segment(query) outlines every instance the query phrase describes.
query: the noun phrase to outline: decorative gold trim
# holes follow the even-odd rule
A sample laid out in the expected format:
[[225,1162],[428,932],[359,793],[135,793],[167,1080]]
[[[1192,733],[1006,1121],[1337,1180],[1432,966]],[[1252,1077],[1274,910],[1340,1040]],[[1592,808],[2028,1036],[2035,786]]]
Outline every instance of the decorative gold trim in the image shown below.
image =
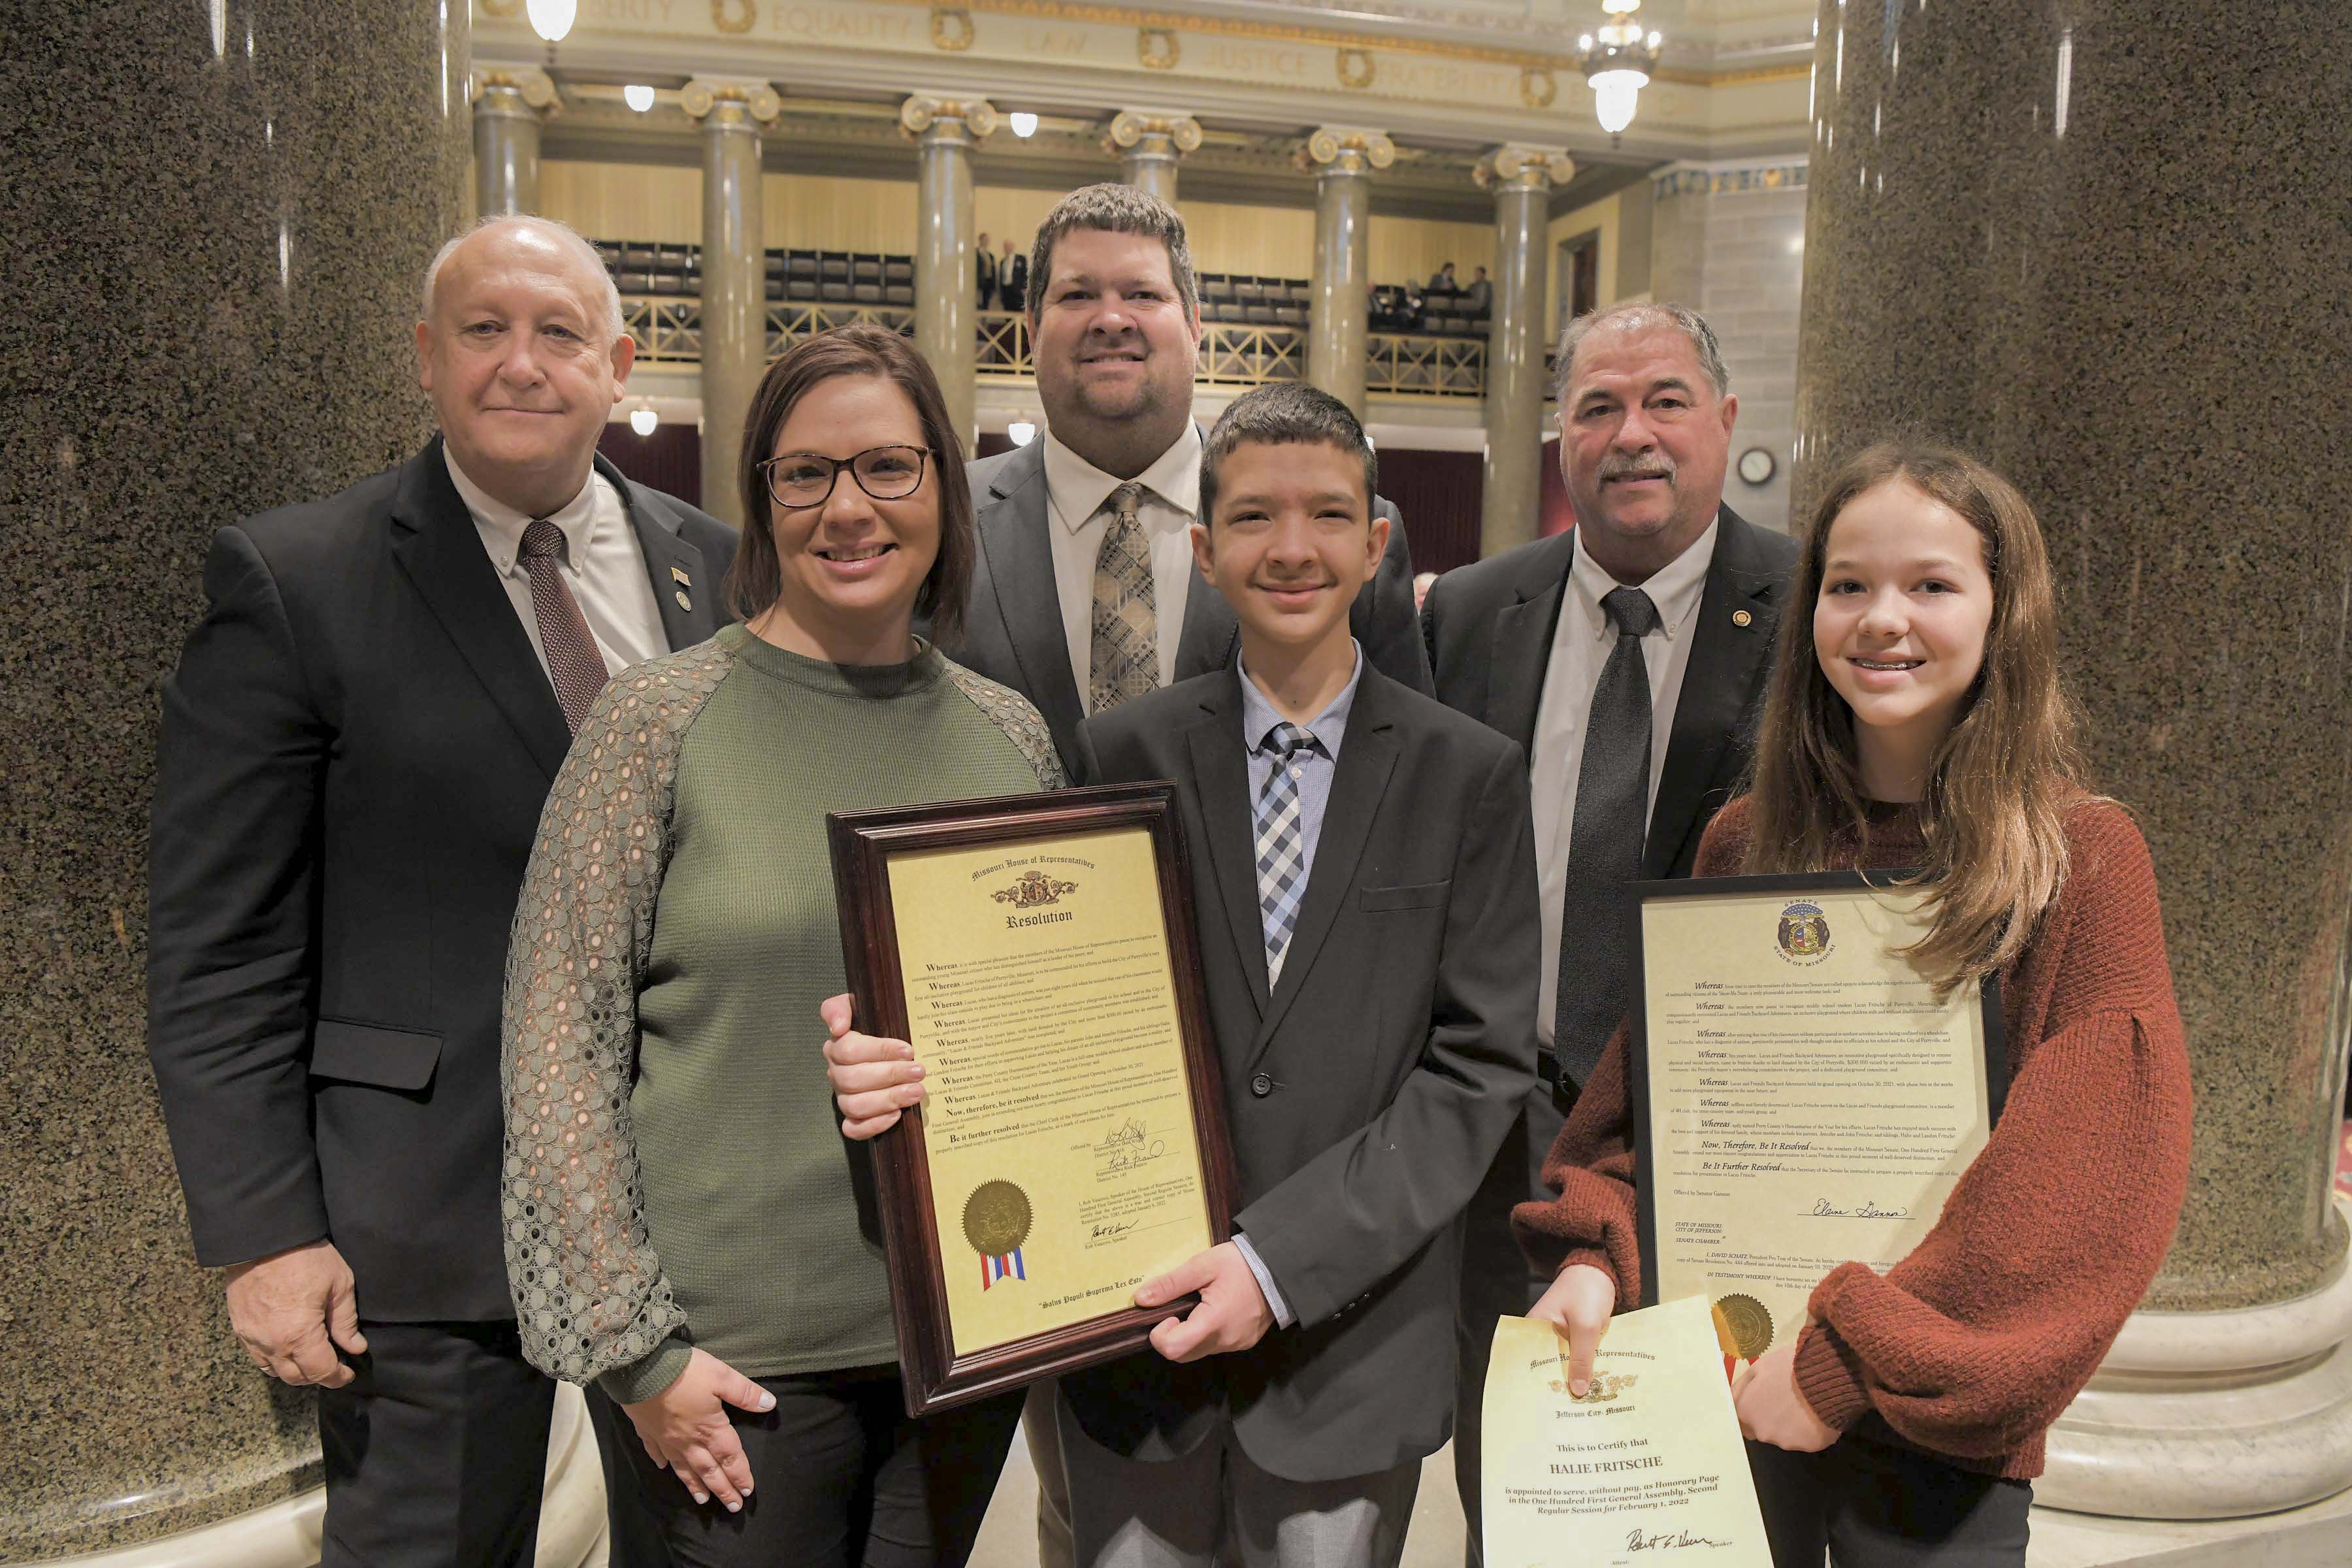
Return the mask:
[[969,10],[961,7],[933,6],[929,19],[929,38],[935,47],[945,52],[961,52],[970,49],[977,33]]
[[1177,153],[1189,153],[1200,147],[1203,134],[1197,120],[1183,111],[1124,110],[1112,120],[1104,137],[1105,150],[1115,156],[1150,138],[1166,139]]
[[1137,48],[1139,62],[1143,68],[1159,70],[1172,70],[1181,59],[1181,41],[1173,29],[1168,27],[1140,26],[1138,31]]
[[1370,87],[1376,74],[1376,69],[1370,51],[1360,47],[1341,47],[1335,54],[1335,72],[1341,86],[1352,89],[1361,89]]
[[475,0],[485,16],[499,18],[511,18],[523,16],[526,8],[526,0]]
[[1523,104],[1529,109],[1539,110],[1550,107],[1557,99],[1558,85],[1554,71],[1528,67],[1522,71],[1520,91]]
[[1312,173],[1316,165],[1329,165],[1343,173],[1359,173],[1367,168],[1376,171],[1389,168],[1395,160],[1395,144],[1384,132],[1367,127],[1323,126],[1313,132],[1300,149],[1299,166]]
[[721,34],[733,36],[748,34],[756,23],[758,10],[754,0],[710,0],[710,11],[713,26]]
[[947,100],[917,93],[903,101],[899,114],[899,125],[908,135],[915,138],[936,130],[946,135],[963,134],[978,141],[991,135],[998,124],[999,113],[985,99]]
[[1480,188],[1492,191],[1507,189],[1538,190],[1567,184],[1574,176],[1576,164],[1564,149],[1532,146],[1522,143],[1507,143],[1491,150],[1473,171],[1474,181]]
[[782,102],[772,85],[764,81],[697,78],[690,79],[679,92],[679,108],[691,120],[712,118],[714,123],[738,122],[738,116],[763,124],[778,118]]

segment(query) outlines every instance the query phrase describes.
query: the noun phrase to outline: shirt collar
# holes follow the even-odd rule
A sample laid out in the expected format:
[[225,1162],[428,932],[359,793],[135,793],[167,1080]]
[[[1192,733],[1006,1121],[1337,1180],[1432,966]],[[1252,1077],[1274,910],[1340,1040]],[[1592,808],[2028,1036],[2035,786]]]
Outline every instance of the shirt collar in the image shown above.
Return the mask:
[[[533,517],[493,498],[464,473],[445,442],[443,457],[453,482],[489,548],[493,564],[502,576],[515,569],[524,532]],[[563,532],[568,563],[577,571],[582,565],[595,528],[598,478],[593,468],[578,494],[548,518]]]
[[[1336,761],[1364,666],[1360,643],[1354,644],[1355,660],[1349,681],[1327,707],[1304,727],[1311,732],[1323,752]],[[1272,707],[1237,658],[1237,666],[1243,697],[1243,721],[1245,748],[1252,752],[1257,752],[1273,728],[1288,721]]]
[[[1640,585],[1658,612],[1662,629],[1670,641],[1676,638],[1697,607],[1719,531],[1718,518],[1680,554]],[[1575,598],[1585,606],[1597,637],[1614,637],[1612,626],[1601,605],[1603,595],[1622,585],[1587,552],[1580,529],[1574,539],[1570,584]]]
[[[1074,533],[1099,511],[1121,480],[1093,465],[1054,437],[1049,427],[1039,438],[1045,443],[1044,460],[1050,498],[1064,527]],[[1197,519],[1202,439],[1197,425],[1188,419],[1179,438],[1135,479],[1151,494],[1189,520]]]

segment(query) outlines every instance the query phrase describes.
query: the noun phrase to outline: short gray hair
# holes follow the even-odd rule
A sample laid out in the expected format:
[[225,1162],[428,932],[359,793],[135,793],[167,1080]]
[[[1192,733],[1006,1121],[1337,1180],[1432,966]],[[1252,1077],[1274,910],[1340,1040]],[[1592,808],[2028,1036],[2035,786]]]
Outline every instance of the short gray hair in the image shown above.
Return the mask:
[[1360,460],[1363,472],[1368,518],[1378,486],[1376,451],[1358,418],[1344,402],[1326,392],[1302,383],[1272,383],[1249,391],[1228,406],[1213,426],[1203,445],[1199,480],[1199,521],[1205,526],[1212,523],[1221,467],[1238,447],[1247,444],[1325,444]]
[[1167,248],[1173,282],[1188,317],[1198,316],[1198,286],[1182,218],[1169,205],[1139,188],[1115,183],[1097,183],[1074,191],[1061,200],[1042,223],[1034,240],[1024,307],[1032,321],[1040,316],[1050,275],[1054,246],[1062,236],[1076,229],[1139,235],[1160,240]]
[[528,228],[568,249],[601,281],[606,346],[616,341],[625,331],[618,290],[602,257],[579,232],[559,220],[536,216],[505,214],[486,216],[442,245],[425,270],[420,297],[424,321],[433,321],[438,279],[447,259],[467,241],[489,228],[510,226]]
[[1582,342],[1595,331],[1607,327],[1668,328],[1680,331],[1688,341],[1719,398],[1729,392],[1729,380],[1715,334],[1703,317],[1693,309],[1675,303],[1631,302],[1601,308],[1576,317],[1563,329],[1556,352],[1552,395],[1555,401],[1566,394],[1575,355]]

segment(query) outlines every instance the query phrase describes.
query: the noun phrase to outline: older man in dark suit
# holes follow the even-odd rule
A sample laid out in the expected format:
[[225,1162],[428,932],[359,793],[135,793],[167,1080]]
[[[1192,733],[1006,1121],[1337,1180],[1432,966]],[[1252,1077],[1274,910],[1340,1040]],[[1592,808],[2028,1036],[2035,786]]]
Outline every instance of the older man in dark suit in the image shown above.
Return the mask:
[[445,247],[428,274],[416,350],[442,432],[412,459],[330,499],[249,519],[218,531],[205,572],[210,607],[165,688],[152,826],[149,1040],[202,1264],[224,1268],[233,1327],[257,1363],[290,1384],[317,1386],[326,1484],[325,1563],[481,1565],[531,1563],[554,1385],[520,1359],[500,1216],[499,1026],[508,928],[546,793],[586,708],[614,671],[712,636],[736,535],[695,508],[626,480],[595,453],[633,360],[615,294],[593,251],[567,227],[534,218],[498,218]]
[[1480,1397],[1496,1316],[1524,1312],[1549,1281],[1532,1276],[1507,1228],[1511,1205],[1539,1194],[1541,1159],[1633,994],[1623,932],[1628,883],[1689,874],[1704,828],[1744,775],[1795,549],[1790,540],[1744,522],[1721,500],[1737,404],[1712,331],[1696,313],[1675,305],[1619,306],[1577,319],[1564,332],[1558,355],[1561,464],[1576,517],[1574,529],[1442,576],[1423,608],[1441,700],[1521,742],[1529,758],[1543,916],[1542,985],[1537,1017],[1541,1085],[1470,1208],[1460,1323],[1461,1379],[1455,1422],[1456,1479],[1470,1528],[1469,1563],[1478,1564]]

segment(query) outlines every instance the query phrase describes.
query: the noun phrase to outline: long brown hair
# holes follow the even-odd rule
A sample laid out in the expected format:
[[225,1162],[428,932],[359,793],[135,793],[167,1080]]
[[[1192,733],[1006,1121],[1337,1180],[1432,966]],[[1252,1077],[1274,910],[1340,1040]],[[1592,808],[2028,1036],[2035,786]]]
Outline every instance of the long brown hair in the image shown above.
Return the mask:
[[1954,510],[1979,532],[1994,601],[1980,670],[1950,729],[1933,752],[1921,813],[1931,931],[1908,954],[1947,990],[2006,965],[2017,956],[2068,875],[2063,813],[2083,796],[2074,713],[2058,680],[2056,602],[2042,530],[2030,506],[2015,488],[1988,467],[1955,450],[1900,440],[1866,449],[1834,474],[1807,527],[1759,730],[1750,800],[1752,831],[1745,868],[1752,873],[1823,870],[1832,864],[1833,838],[1849,832],[1866,841],[1868,830],[1852,710],[1829,682],[1813,648],[1812,613],[1822,589],[1827,537],[1837,516],[1863,492],[1900,480]]
[[937,481],[940,528],[937,557],[917,596],[914,613],[929,620],[933,640],[951,643],[961,629],[976,551],[973,510],[961,447],[934,374],[906,337],[876,324],[860,321],[799,340],[770,365],[751,403],[739,459],[739,495],[745,524],[724,588],[733,613],[748,620],[771,607],[781,592],[782,574],[772,531],[772,503],[761,464],[770,457],[777,435],[800,400],[826,381],[850,375],[887,379],[906,394],[919,415]]

